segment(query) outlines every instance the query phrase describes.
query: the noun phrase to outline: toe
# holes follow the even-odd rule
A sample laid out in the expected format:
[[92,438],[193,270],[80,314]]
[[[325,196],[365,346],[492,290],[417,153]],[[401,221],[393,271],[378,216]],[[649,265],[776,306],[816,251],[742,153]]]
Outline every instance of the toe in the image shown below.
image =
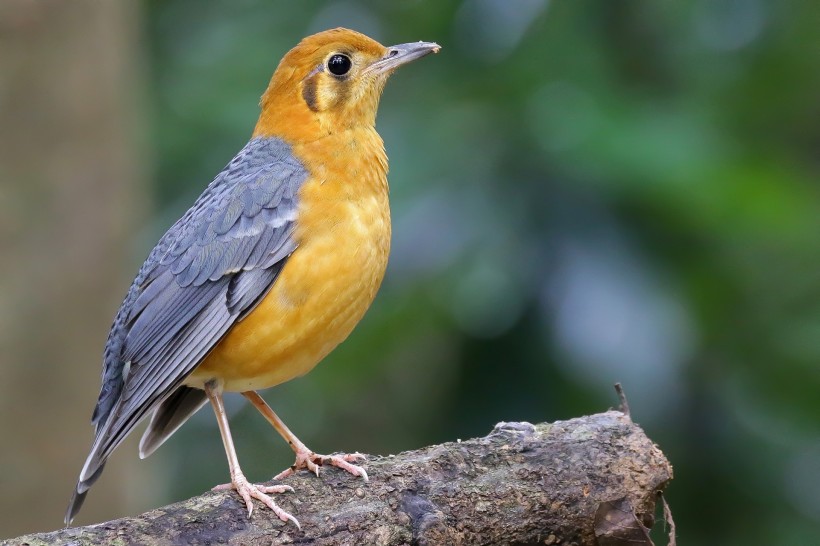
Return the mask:
[[278,507],[274,511],[276,514],[282,521],[287,523],[289,521],[296,525],[299,530],[301,530],[301,526],[298,520],[294,516]]
[[365,481],[369,481],[367,474],[364,468],[357,465],[352,464],[342,457],[334,457],[331,461],[333,465],[338,467],[342,469],[355,476],[362,477]]
[[[261,491],[265,486],[258,487],[254,485],[253,496],[273,511],[279,519],[285,522],[292,521],[301,531],[301,526],[297,519],[289,513],[278,506],[273,499]],[[273,488],[278,486],[269,486]]]
[[295,471],[294,467],[289,467],[275,476],[274,475],[273,480],[282,480],[286,478],[295,473]]
[[294,492],[294,490],[291,486],[285,485],[277,485],[267,486],[261,485],[257,487],[261,491],[267,494],[276,494],[288,492]]
[[242,498],[245,503],[247,508],[248,518],[250,518],[252,514],[253,510],[253,504],[252,497],[247,487],[240,487],[236,489]]

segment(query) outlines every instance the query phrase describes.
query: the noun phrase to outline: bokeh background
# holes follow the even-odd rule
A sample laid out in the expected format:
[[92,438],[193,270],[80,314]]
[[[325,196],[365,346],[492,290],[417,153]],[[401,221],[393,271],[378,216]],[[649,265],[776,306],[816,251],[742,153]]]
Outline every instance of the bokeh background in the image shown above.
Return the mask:
[[[820,97],[820,3],[785,0],[698,0],[683,2],[583,0],[339,1],[160,0],[127,2],[4,0],[0,5],[0,533],[0,537],[57,528],[92,436],[88,421],[99,386],[101,352],[114,312],[149,248],[246,141],[258,112],[257,102],[282,54],[306,34],[342,24],[389,44],[423,39],[442,43],[442,53],[400,70],[386,88],[378,121],[390,158],[394,245],[388,274],[376,303],[351,338],[311,374],[264,394],[293,430],[316,451],[353,450],[384,454],[487,433],[498,420],[556,420],[604,410],[616,403],[612,383],[624,383],[635,417],[674,463],[676,477],[668,493],[682,543],[691,545],[820,544]],[[76,523],[84,524],[135,513],[198,493],[229,478],[213,413],[205,408],[150,460],[138,461],[135,438],[118,450]],[[292,454],[257,413],[235,396],[228,400],[241,462],[250,479],[264,480],[292,462]]]

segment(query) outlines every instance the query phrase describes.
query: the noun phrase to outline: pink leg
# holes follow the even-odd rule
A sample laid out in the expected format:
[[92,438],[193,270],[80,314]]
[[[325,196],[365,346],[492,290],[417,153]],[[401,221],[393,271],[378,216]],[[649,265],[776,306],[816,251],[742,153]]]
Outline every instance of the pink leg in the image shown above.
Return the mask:
[[352,463],[365,460],[365,456],[359,453],[332,455],[320,455],[313,452],[309,449],[295,436],[262,398],[254,391],[241,392],[270,423],[276,430],[288,443],[296,454],[296,462],[291,466],[273,478],[279,480],[291,475],[301,469],[306,469],[318,475],[320,466],[329,464],[340,468],[354,475],[359,476],[368,481],[367,472],[361,467]]
[[228,460],[231,478],[231,483],[215,487],[214,490],[229,489],[235,489],[245,502],[250,517],[253,510],[252,498],[259,500],[268,507],[283,521],[291,521],[301,529],[299,522],[290,514],[278,506],[268,494],[273,493],[281,493],[294,490],[290,487],[285,485],[264,486],[249,483],[240,468],[229,427],[222,397],[221,388],[210,382],[205,385],[205,391],[214,409]]

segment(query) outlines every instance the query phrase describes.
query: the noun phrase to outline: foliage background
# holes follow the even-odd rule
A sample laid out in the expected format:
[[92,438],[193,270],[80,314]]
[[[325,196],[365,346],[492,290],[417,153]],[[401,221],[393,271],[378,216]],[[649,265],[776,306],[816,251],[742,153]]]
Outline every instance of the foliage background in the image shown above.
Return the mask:
[[[356,28],[387,44],[423,39],[441,43],[442,53],[400,70],[386,89],[377,123],[390,157],[394,237],[390,268],[376,303],[351,338],[310,375],[267,392],[265,397],[295,432],[316,451],[344,450],[386,454],[437,442],[485,434],[497,420],[555,420],[603,410],[616,403],[611,384],[623,382],[636,418],[671,459],[677,476],[668,493],[681,540],[690,545],[806,544],[820,541],[820,279],[818,233],[820,226],[820,3],[711,0],[676,2],[578,0],[350,1],[333,2],[146,0],[128,16],[135,38],[132,135],[147,204],[120,240],[128,255],[105,300],[113,302],[99,317],[106,323],[149,248],[247,139],[257,113],[257,101],[281,55],[306,34],[335,26]],[[227,467],[212,413],[206,409],[130,477],[105,474],[102,479],[120,481],[125,505],[98,498],[78,523],[124,515],[192,495],[227,479]],[[229,405],[241,462],[250,479],[264,480],[292,462],[292,454],[253,410],[234,396]],[[53,427],[76,427],[61,465],[23,473],[48,496],[68,495],[87,448],[88,432],[62,419],[57,408],[49,418]],[[0,536],[56,528],[62,515],[45,511],[23,527],[13,505],[0,514]],[[81,378],[89,412],[98,386],[98,361],[38,363],[45,379],[51,366],[71,366]],[[105,327],[78,341],[100,353]],[[136,459],[132,446],[118,451],[115,458]],[[16,311],[1,301],[0,313],[10,316]],[[9,424],[5,438],[19,437]]]

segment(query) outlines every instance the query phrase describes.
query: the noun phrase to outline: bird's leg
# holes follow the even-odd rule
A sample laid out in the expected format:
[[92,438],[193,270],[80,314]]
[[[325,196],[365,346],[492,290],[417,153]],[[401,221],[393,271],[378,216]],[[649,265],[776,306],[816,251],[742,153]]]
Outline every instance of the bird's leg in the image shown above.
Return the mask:
[[352,463],[365,460],[365,456],[359,453],[331,455],[320,455],[313,452],[293,434],[267,403],[254,391],[241,392],[269,422],[275,429],[288,443],[296,454],[296,460],[292,466],[275,476],[274,479],[279,480],[291,475],[301,469],[306,469],[318,475],[320,466],[330,464],[368,481],[367,472],[361,467]]
[[285,485],[266,486],[249,483],[240,468],[237,455],[234,447],[220,388],[213,380],[205,384],[205,391],[214,409],[230,468],[231,483],[215,487],[214,490],[227,489],[235,489],[244,501],[248,511],[248,517],[252,515],[253,507],[252,498],[259,500],[268,507],[283,521],[292,521],[297,527],[301,528],[296,518],[278,506],[268,494],[273,493],[281,493],[294,490],[289,486]]

